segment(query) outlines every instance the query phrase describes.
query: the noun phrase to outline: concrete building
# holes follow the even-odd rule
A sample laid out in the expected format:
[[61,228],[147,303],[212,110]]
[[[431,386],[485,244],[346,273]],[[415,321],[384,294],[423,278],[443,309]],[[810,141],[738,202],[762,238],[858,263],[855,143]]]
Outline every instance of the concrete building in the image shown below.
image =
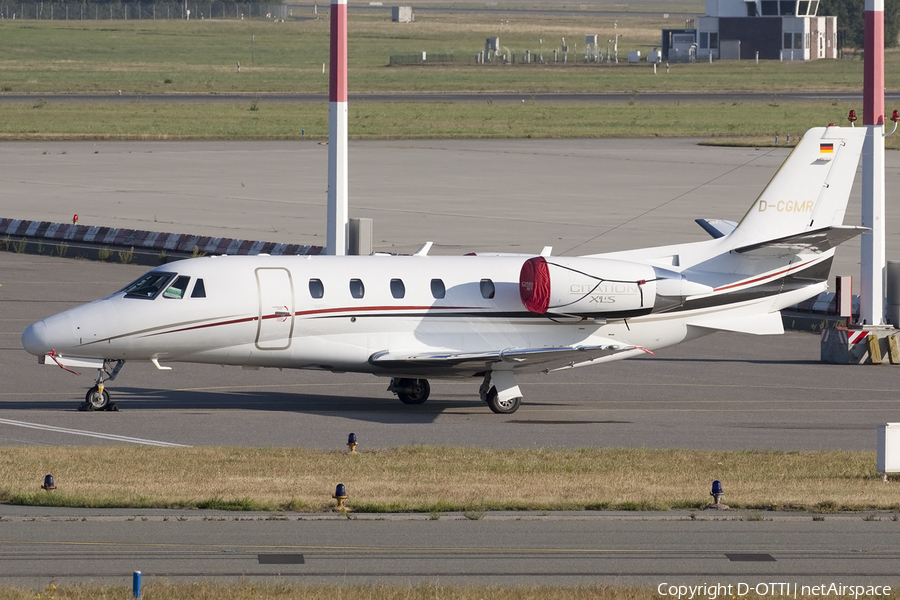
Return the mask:
[[411,6],[392,6],[392,22],[411,23],[414,19],[414,15]]
[[[693,54],[693,58],[699,61],[714,59],[733,59],[752,60],[756,58],[767,60],[812,60],[826,58],[838,58],[837,35],[837,18],[829,16],[817,16],[819,0],[706,0],[706,14],[696,19],[692,52],[672,44],[672,50],[678,55]],[[673,33],[664,33],[664,46],[672,43]]]

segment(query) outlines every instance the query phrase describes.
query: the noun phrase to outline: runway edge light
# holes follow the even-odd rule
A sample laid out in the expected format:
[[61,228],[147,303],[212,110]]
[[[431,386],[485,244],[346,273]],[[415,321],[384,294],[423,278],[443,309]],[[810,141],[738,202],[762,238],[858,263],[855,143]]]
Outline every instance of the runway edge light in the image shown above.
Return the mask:
[[335,506],[333,510],[338,512],[350,510],[344,505],[344,501],[348,498],[344,484],[337,484],[335,492],[333,496],[338,502],[337,506]]
[[40,487],[46,491],[56,490],[54,478],[51,474],[47,474],[44,478],[43,485]]
[[356,454],[356,448],[358,444],[357,441],[357,437],[355,433],[350,433],[348,437],[347,445],[349,449],[349,453]]
[[724,495],[723,486],[719,480],[714,480],[712,484],[712,489],[710,494],[714,499],[714,504],[707,505],[707,509],[720,509],[722,510],[730,508],[721,502]]

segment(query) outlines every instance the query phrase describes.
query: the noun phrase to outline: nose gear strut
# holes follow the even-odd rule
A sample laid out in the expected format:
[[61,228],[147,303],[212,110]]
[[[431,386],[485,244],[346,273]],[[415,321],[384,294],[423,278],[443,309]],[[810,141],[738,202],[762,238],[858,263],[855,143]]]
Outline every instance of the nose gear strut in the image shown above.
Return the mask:
[[87,393],[85,397],[85,402],[79,406],[79,411],[118,411],[116,404],[110,402],[110,395],[104,388],[105,381],[113,381],[119,373],[125,364],[125,360],[105,360],[102,368],[99,368],[95,384]]

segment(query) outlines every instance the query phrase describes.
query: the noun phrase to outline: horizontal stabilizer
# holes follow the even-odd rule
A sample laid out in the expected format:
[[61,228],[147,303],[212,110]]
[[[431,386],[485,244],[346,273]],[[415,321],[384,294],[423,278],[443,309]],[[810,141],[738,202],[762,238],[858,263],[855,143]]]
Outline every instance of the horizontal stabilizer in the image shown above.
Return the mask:
[[723,237],[731,233],[737,226],[737,222],[719,219],[695,219],[695,222],[715,239]]
[[783,324],[780,311],[737,318],[730,318],[726,316],[715,316],[709,319],[703,319],[696,322],[688,322],[690,326],[719,331],[726,331],[759,335],[776,335],[784,333]]
[[513,369],[535,371],[533,367],[552,368],[593,360],[622,352],[641,348],[609,339],[609,342],[602,345],[550,347],[546,348],[511,348],[502,350],[471,353],[430,353],[413,355],[385,350],[372,355],[369,360],[372,365],[396,370],[405,367],[413,369],[424,367],[434,368],[446,367],[448,371],[458,372],[470,369],[476,372],[491,364],[503,362],[513,365]]
[[824,228],[792,235],[780,238],[736,248],[734,251],[741,254],[750,254],[774,258],[791,256],[802,253],[822,253],[835,247],[863,233],[868,228],[848,226],[830,226]]

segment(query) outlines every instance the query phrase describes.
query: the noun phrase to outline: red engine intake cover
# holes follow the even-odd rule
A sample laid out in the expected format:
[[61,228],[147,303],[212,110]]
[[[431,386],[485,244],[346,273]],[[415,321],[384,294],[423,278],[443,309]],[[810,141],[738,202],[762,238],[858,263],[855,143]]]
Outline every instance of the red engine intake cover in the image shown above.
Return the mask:
[[528,259],[523,265],[520,272],[520,296],[524,305],[530,312],[538,314],[545,314],[549,308],[551,284],[549,267],[544,257],[539,256]]

